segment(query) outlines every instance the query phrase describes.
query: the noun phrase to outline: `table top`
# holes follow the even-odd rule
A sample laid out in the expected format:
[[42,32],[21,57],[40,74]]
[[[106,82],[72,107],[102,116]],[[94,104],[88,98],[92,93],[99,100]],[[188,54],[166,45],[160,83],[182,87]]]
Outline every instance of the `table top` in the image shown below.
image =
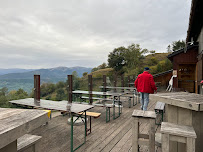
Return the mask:
[[101,86],[98,88],[102,88],[113,89],[121,89],[132,90],[136,90],[136,88],[134,87],[119,87],[109,86],[103,87],[105,86]]
[[167,104],[175,106],[180,107],[197,111],[203,111],[203,95],[193,93],[183,92],[171,92],[167,93],[162,93],[152,94],[151,96],[157,101],[163,102]]
[[114,92],[116,93],[112,92],[104,92],[90,91],[76,90],[74,91],[72,91],[72,93],[77,94],[86,94],[90,95],[89,94],[95,95],[99,95],[106,96],[104,95],[109,96],[119,96],[123,94],[123,93]]
[[[66,107],[68,105],[67,102],[53,101],[49,100],[45,100],[41,99],[40,102],[36,102],[35,103],[34,98],[25,98],[27,99],[23,99],[10,101],[9,102],[14,104],[23,105],[34,107],[38,107],[46,109],[54,110],[63,111],[69,112]],[[89,105],[85,105],[81,104],[71,103],[71,106],[70,111],[74,113],[76,113],[88,110],[94,107],[95,106]]]
[[7,108],[0,108],[0,149],[11,143],[16,140],[20,137],[29,132],[39,127],[48,121],[48,119],[47,112],[40,110],[21,109]]
[[148,111],[138,110],[134,110],[132,116],[133,117],[140,117],[147,118],[151,118],[155,119],[156,117],[156,113],[153,111]]

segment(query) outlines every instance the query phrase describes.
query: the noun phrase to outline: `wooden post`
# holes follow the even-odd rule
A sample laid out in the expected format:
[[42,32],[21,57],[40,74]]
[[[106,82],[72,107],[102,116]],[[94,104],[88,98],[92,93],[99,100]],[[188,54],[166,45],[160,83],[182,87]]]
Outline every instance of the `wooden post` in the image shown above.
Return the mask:
[[[107,91],[106,84],[107,86],[106,81],[106,75],[103,75],[103,92],[107,92]],[[106,96],[105,94],[104,98],[108,97]]]
[[149,130],[149,142],[150,140],[149,145],[149,150],[150,152],[154,152],[155,150],[155,119],[150,119],[149,124],[150,122],[149,127],[150,127]]
[[132,86],[130,84],[130,76],[128,76],[128,87]]
[[92,104],[93,101],[92,96],[92,89],[93,91],[92,86],[92,75],[88,75],[88,83],[89,97],[89,104]]
[[106,75],[103,75],[103,92],[106,92],[107,91],[106,86],[107,85],[106,82]]
[[40,102],[40,75],[34,75],[34,101],[36,102]]
[[[114,75],[114,87],[117,87],[117,75]],[[116,89],[114,89],[114,92],[116,92]]]
[[[121,87],[124,87],[124,75],[121,75]],[[124,89],[122,89],[122,92],[124,92]]]
[[132,125],[132,152],[138,152],[138,142],[139,128],[139,123],[138,118],[134,117],[136,118],[133,118]]
[[169,152],[169,134],[162,134],[162,151],[165,152]]
[[72,94],[73,84],[72,75],[68,75],[68,103],[72,103]]
[[193,138],[187,138],[187,142],[186,146],[187,152],[195,152],[195,139]]

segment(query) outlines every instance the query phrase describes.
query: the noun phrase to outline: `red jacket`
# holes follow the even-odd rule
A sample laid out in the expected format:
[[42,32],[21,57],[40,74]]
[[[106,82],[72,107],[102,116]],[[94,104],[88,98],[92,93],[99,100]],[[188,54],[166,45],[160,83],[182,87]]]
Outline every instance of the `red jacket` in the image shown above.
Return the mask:
[[149,72],[145,71],[141,74],[140,73],[134,83],[136,88],[137,88],[138,93],[139,92],[148,93],[154,93],[154,91],[158,89],[156,88],[155,83],[153,77]]

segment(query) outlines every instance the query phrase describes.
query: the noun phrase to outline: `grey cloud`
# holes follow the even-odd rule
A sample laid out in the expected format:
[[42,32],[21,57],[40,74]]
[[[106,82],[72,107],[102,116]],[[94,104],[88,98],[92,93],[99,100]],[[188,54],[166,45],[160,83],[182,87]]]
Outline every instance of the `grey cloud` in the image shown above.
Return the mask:
[[[8,0],[6,1],[0,1],[0,57],[3,57],[0,68],[6,68],[17,67],[21,68],[26,67],[32,68],[41,67],[65,66],[80,65],[95,67],[102,63],[107,61],[108,54],[116,47],[123,46],[127,46],[133,43],[139,43],[141,47],[160,52],[166,51],[166,47],[173,41],[181,39],[185,39],[189,18],[190,4],[190,0],[169,0],[144,0],[140,1],[130,0],[88,0],[82,1],[68,0],[38,0],[32,1],[22,0],[14,1]],[[8,60],[13,60],[8,62]]]

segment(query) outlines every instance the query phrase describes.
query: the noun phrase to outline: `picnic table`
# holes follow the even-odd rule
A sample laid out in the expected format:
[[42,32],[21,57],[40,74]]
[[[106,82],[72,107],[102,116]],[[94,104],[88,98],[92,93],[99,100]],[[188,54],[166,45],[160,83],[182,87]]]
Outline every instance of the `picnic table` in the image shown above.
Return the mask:
[[37,110],[23,109],[0,108],[0,152],[17,152],[17,139],[46,123],[48,120],[47,112],[41,110]]
[[[62,102],[47,100],[40,100],[40,102],[35,101],[34,98],[26,98],[28,99],[24,99],[9,101],[10,103],[24,106],[28,106],[37,108],[41,108],[46,109],[55,110],[63,112],[67,112],[71,114],[71,152],[75,151],[76,150],[84,144],[85,144],[86,140],[87,121],[86,111],[91,109],[95,106],[90,105],[86,105],[73,103],[67,104],[66,102]],[[84,125],[85,123],[85,129],[84,134],[85,132],[84,141],[81,145],[74,149],[73,146],[73,129],[74,123],[78,120],[73,121],[73,117],[75,116],[79,118],[82,117],[83,117],[84,114],[85,118],[84,121],[85,119]],[[70,105],[70,109],[67,109],[67,106]]]
[[[106,89],[104,88],[109,89],[114,89],[114,91],[112,91],[117,93],[120,91],[117,91],[117,89],[122,90],[121,92],[123,93],[122,96],[123,97],[128,97],[129,99],[129,102],[131,99],[130,98],[133,98],[133,106],[136,105],[139,99],[138,93],[136,88],[134,87],[122,87],[108,86],[100,86],[100,88]],[[131,107],[131,103],[130,101],[129,103],[129,107]],[[130,92],[125,92],[124,90],[128,90]],[[136,103],[135,100],[135,94],[136,96]]]
[[[196,144],[195,148],[197,152],[201,152],[203,148],[203,143],[202,145],[203,137],[203,96],[199,94],[190,93],[184,92],[172,92],[170,93],[164,93],[152,94],[151,97],[157,101],[160,101],[166,103],[166,121],[177,124],[182,125],[192,126],[194,129],[197,135]],[[185,146],[182,144],[176,142],[170,147],[172,147],[171,151],[176,152],[176,151],[183,152],[185,151]]]
[[[122,108],[120,98],[123,94],[124,93],[106,92],[90,91],[78,90],[72,91],[73,94],[78,94],[83,95],[81,94],[90,95],[97,95],[106,97],[107,96],[112,96],[113,98],[113,104],[112,102],[113,106],[112,104],[113,110],[113,118],[115,119],[119,117],[120,117],[121,111],[122,111],[121,108]],[[106,109],[106,119],[108,117],[110,118],[110,114],[109,116],[107,116],[110,112],[109,109],[110,111],[109,104]],[[118,116],[115,116],[115,106],[117,102],[119,113],[118,111]],[[104,101],[110,101],[105,99],[107,98],[103,98]],[[98,106],[98,104],[95,104],[95,106]],[[107,122],[109,122],[108,120]],[[104,105],[105,107],[105,104]]]

